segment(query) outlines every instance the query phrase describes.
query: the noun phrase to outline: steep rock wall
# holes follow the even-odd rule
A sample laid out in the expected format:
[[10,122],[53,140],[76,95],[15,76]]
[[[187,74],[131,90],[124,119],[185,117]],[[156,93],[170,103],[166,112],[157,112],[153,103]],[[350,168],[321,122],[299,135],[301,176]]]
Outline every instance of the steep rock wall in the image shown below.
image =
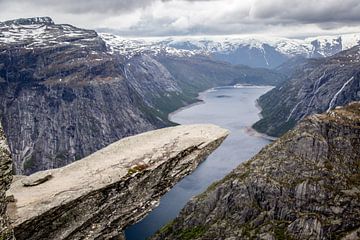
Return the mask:
[[169,240],[196,239],[312,239],[341,239],[354,240],[360,238],[360,126],[360,103],[358,102],[322,115],[314,115],[300,122],[296,128],[265,148],[249,161],[242,164],[222,180],[209,187],[207,191],[191,200],[180,213],[179,217],[159,231],[153,239]]
[[4,240],[8,240],[13,239],[13,233],[11,228],[9,222],[6,212],[7,203],[6,196],[6,191],[10,186],[12,179],[12,163],[10,154],[6,139],[2,127],[0,123],[0,239]]

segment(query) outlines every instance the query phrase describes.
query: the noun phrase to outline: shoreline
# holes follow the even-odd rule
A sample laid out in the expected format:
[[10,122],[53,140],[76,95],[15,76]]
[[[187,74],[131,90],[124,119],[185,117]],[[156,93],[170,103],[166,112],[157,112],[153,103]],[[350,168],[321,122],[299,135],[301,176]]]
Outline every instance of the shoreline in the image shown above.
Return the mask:
[[[257,135],[263,138],[267,139],[271,141],[275,141],[279,138],[278,137],[274,137],[258,131],[251,126],[249,131],[251,131],[255,132],[255,135]],[[260,121],[263,117],[261,113],[263,109],[261,107],[259,103],[259,99],[258,98],[255,102],[255,107],[259,110],[258,117],[259,115],[259,119]],[[274,88],[273,86],[273,88],[268,91],[270,91]],[[266,94],[265,92],[264,94]]]
[[197,105],[203,104],[206,102],[203,99],[202,95],[203,95],[207,92],[215,88],[211,88],[204,91],[198,93],[197,97],[195,99],[196,102],[189,104],[178,109],[168,114],[167,119],[171,122],[177,123],[173,121],[172,120],[172,116],[176,114],[181,111],[185,110],[185,109],[193,107]]
[[275,142],[278,138],[277,137],[273,137],[263,133],[261,133],[255,130],[254,128],[250,127],[246,127],[245,130],[246,133],[252,136],[263,138],[273,142],[274,140]]
[[[268,91],[273,90],[274,86],[252,85],[246,85],[235,84],[237,85],[229,86],[221,86],[210,88],[204,91],[198,93],[198,95],[195,100],[197,101],[195,102],[190,104],[182,107],[168,114],[168,120],[175,123],[179,124],[171,120],[173,116],[179,112],[197,105],[203,104],[205,103],[203,95],[210,91],[216,91],[217,88],[221,89],[222,88],[232,88],[237,89],[251,87],[260,87],[258,88],[273,87]],[[245,128],[245,130],[247,134],[266,139],[270,141],[274,141],[278,139],[277,137],[273,137],[264,133],[259,132],[251,126]],[[258,116],[260,121],[263,117],[261,113],[262,109],[258,103],[258,98],[255,102],[255,106],[259,111]]]
[[[230,136],[236,141],[234,146],[231,139],[223,149],[219,148],[221,155],[213,155],[213,159],[208,159],[202,163],[202,167],[197,169],[200,173],[200,175],[192,173],[186,177],[188,180],[183,182],[171,189],[169,193],[161,198],[159,207],[140,221],[128,227],[124,232],[132,239],[138,239],[138,231],[145,228],[148,233],[143,234],[143,239],[160,229],[177,216],[185,204],[194,196],[201,194],[210,184],[223,178],[230,172],[242,163],[249,160],[257,151],[257,147],[264,147],[272,142],[267,136],[262,135],[251,129],[251,124],[259,119],[257,115],[258,109],[254,108],[256,105],[256,97],[271,88],[260,86],[254,86],[254,88],[265,88],[261,90],[246,90],[238,88],[250,88],[250,86],[241,87],[227,86],[210,88],[197,94],[193,99],[192,103],[182,107],[168,114],[168,121],[177,120],[184,123],[200,120],[203,122],[217,122],[225,128],[232,129]],[[221,88],[229,88],[229,94],[237,98],[230,100],[226,100],[226,105],[211,105],[214,109],[211,109],[206,105],[191,109],[189,114],[186,113],[183,121],[180,111],[182,111],[200,104],[211,104],[212,100],[216,101],[217,97],[223,93]],[[213,117],[201,116],[202,113],[211,112],[216,110],[219,117],[219,122]],[[250,148],[249,152],[244,150],[244,155],[238,156],[234,154],[239,148]],[[251,109],[251,118],[254,121],[247,121],[247,108]],[[189,186],[188,183],[195,184],[199,184],[203,190]],[[150,224],[159,216],[159,224],[154,225]],[[257,95],[250,95],[247,101],[241,97],[247,97],[248,91]],[[178,195],[181,196],[179,203],[172,203],[178,199]],[[253,142],[249,147],[247,142],[250,138]],[[230,108],[223,112],[222,108],[227,106]],[[228,159],[225,165],[223,163],[224,157]],[[222,116],[227,116],[224,121],[220,120]],[[208,175],[207,170],[211,169],[212,173]],[[240,108],[235,111],[231,108]],[[199,177],[204,173],[205,177]],[[162,217],[168,219],[162,221]],[[180,116],[178,120],[176,116]]]

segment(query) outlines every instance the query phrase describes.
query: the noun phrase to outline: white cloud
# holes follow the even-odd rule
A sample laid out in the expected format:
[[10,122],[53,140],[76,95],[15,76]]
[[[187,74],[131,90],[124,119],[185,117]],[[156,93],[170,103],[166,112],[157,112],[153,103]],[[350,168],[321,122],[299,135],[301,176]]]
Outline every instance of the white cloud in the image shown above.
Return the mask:
[[215,34],[266,34],[284,36],[303,36],[323,34],[331,34],[353,32],[360,32],[360,2],[356,0],[265,0],[150,0],[64,0],[60,1],[42,0],[0,0],[0,12],[1,20],[23,17],[40,16],[50,16],[58,23],[69,23],[80,27],[98,29],[109,29],[125,35],[195,35],[204,34],[208,35]]

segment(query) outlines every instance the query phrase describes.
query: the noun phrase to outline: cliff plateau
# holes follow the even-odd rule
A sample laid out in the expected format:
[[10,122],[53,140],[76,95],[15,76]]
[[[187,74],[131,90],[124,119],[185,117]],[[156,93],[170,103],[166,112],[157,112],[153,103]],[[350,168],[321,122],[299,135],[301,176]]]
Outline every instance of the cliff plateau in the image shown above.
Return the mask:
[[119,239],[122,235],[122,231],[126,226],[139,220],[158,204],[160,197],[182,178],[194,170],[201,161],[221,144],[228,134],[228,131],[213,125],[189,125],[162,129],[122,139],[83,159],[61,168],[39,172],[29,176],[17,176],[7,194],[13,201],[8,204],[8,214],[11,220],[16,239],[20,240],[43,239]]

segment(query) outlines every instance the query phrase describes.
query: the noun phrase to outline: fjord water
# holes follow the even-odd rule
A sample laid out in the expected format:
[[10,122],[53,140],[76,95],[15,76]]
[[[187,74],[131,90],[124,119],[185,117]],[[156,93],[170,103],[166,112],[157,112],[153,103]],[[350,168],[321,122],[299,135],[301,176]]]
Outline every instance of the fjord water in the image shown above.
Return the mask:
[[125,232],[127,240],[143,240],[151,236],[164,225],[176,217],[185,204],[194,196],[204,191],[212,183],[222,178],[242,162],[246,161],[256,154],[256,153],[271,141],[251,130],[251,125],[259,119],[259,110],[256,106],[256,100],[263,94],[271,89],[271,87],[261,86],[235,86],[233,87],[221,87],[209,90],[199,95],[203,102],[180,110],[170,115],[170,120],[177,123],[182,124],[210,123],[218,125],[229,130],[230,134],[220,147],[214,152],[190,175],[186,177],[181,181],[169,192],[163,196],[159,206],[151,212],[148,216],[138,223],[127,228]]

